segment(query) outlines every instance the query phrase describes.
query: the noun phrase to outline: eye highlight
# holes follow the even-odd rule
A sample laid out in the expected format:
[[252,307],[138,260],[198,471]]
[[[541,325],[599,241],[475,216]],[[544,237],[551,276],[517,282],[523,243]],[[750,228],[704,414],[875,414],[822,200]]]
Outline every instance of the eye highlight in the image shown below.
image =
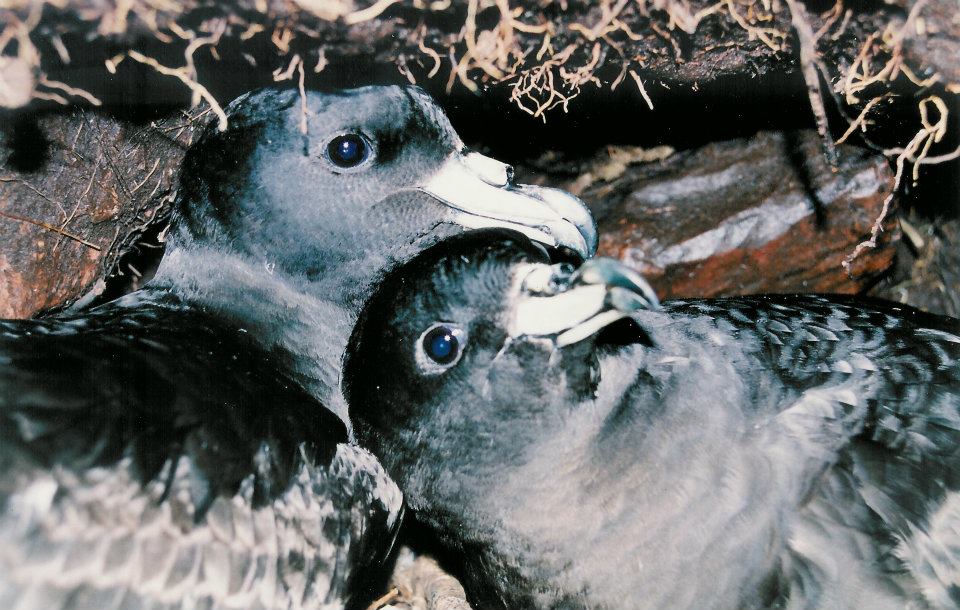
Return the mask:
[[366,161],[370,154],[370,147],[364,137],[359,134],[353,133],[349,133],[337,136],[331,140],[327,147],[327,155],[331,162],[335,165],[342,168],[351,168],[356,167]]
[[420,337],[417,347],[417,362],[426,373],[437,373],[442,372],[452,367],[459,361],[466,343],[466,334],[463,329],[456,325],[444,323],[437,323],[426,330]]

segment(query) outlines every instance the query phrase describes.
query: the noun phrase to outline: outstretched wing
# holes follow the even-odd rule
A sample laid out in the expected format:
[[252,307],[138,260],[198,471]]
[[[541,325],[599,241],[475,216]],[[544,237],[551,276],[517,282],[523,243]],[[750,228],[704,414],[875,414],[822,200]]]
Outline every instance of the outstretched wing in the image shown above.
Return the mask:
[[44,321],[0,322],[0,534],[5,542],[0,553],[0,606],[7,608],[181,608],[195,605],[230,608],[337,608],[369,598],[372,578],[389,551],[399,522],[400,494],[372,456],[349,444],[343,423],[287,377],[244,330],[165,297],[140,297],[136,306],[110,305],[80,317]]

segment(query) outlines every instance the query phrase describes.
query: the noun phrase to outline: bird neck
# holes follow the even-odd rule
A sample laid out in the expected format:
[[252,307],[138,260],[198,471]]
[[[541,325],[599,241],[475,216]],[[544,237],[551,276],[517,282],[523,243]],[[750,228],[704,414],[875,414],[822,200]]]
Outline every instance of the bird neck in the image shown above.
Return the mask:
[[307,391],[347,422],[347,407],[340,388],[343,354],[356,320],[356,308],[350,301],[363,287],[362,279],[351,276],[349,272],[315,279],[293,276],[260,261],[220,248],[202,246],[172,247],[165,254],[152,286],[170,291],[188,302],[197,304],[224,318],[232,321],[258,339],[266,351],[299,381]]

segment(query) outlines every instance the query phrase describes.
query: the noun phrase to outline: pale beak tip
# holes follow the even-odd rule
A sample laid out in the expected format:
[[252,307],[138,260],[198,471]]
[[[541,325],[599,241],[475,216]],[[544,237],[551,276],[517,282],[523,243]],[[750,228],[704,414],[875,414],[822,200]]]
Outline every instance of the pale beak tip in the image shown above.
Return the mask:
[[660,305],[659,300],[654,290],[640,274],[617,260],[603,257],[589,259],[578,269],[575,275],[575,281],[587,284],[598,284],[605,285],[613,289],[622,289],[625,295],[632,295],[631,300],[636,302],[634,309],[658,309]]

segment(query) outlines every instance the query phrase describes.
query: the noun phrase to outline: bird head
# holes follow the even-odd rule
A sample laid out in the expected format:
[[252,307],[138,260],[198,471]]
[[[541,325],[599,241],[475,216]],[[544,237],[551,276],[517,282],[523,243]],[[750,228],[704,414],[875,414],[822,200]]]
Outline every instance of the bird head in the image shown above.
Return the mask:
[[[577,268],[567,263],[553,264],[544,250],[521,234],[483,232],[452,238],[423,253],[388,276],[362,312],[347,351],[344,376],[350,411],[358,436],[379,455],[415,506],[419,497],[436,496],[435,485],[453,485],[440,493],[455,493],[472,472],[481,477],[521,459],[532,440],[560,427],[569,411],[591,397],[598,384],[598,360],[606,351],[623,349],[623,345],[650,342],[631,314],[659,306],[655,294],[638,274],[609,259],[591,259]],[[454,484],[432,470],[440,460],[457,477]]]
[[596,249],[596,232],[591,216],[580,200],[559,190],[514,184],[512,167],[466,149],[441,109],[419,88],[407,86],[376,86],[327,93],[269,89],[247,94],[227,106],[228,127],[222,131],[212,125],[188,152],[182,170],[177,239],[182,243],[213,245],[216,249],[239,253],[272,271],[314,282],[333,281],[337,288],[325,291],[328,298],[359,299],[385,270],[451,234],[488,227],[509,227],[555,250],[572,253],[574,259],[588,258]]

